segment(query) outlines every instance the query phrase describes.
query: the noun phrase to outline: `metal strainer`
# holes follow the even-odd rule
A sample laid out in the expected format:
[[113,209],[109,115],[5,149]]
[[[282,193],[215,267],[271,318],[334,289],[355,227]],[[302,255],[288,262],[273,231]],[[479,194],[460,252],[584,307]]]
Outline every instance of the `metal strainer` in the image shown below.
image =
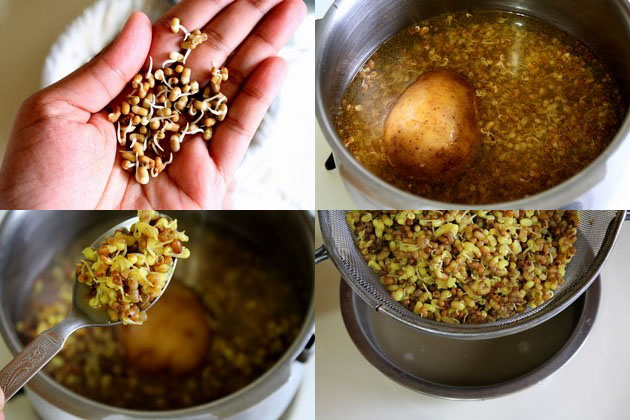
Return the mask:
[[346,222],[345,211],[319,211],[319,218],[324,245],[315,252],[315,263],[330,258],[337,267],[343,278],[362,299],[375,309],[411,327],[430,333],[462,339],[480,339],[504,336],[528,329],[545,321],[565,309],[583,293],[597,276],[605,263],[615,242],[625,217],[625,211],[581,211],[576,248],[577,252],[567,267],[564,283],[557,291],[553,298],[535,309],[528,309],[519,315],[503,320],[482,324],[448,324],[422,318],[392,299],[380,282],[379,275],[369,268],[355,244],[352,232]]

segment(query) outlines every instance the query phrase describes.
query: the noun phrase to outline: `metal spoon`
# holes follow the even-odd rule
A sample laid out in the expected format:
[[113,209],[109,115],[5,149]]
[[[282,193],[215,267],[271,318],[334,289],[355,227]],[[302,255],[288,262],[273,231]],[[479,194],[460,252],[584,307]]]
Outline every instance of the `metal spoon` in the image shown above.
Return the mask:
[[[105,308],[91,308],[88,303],[90,291],[90,287],[75,280],[73,288],[73,299],[71,313],[60,323],[54,327],[40,334],[6,365],[0,372],[0,387],[3,391],[7,401],[20,389],[61,350],[67,338],[75,331],[83,327],[111,326],[120,325],[120,321],[114,322],[110,320]],[[93,242],[92,247],[97,249],[104,240],[114,234],[116,230],[130,227],[140,219],[135,217],[117,225],[106,232]],[[175,258],[164,287],[168,287],[178,260]],[[148,309],[156,303],[161,295],[151,303]],[[170,221],[171,217],[160,215]]]

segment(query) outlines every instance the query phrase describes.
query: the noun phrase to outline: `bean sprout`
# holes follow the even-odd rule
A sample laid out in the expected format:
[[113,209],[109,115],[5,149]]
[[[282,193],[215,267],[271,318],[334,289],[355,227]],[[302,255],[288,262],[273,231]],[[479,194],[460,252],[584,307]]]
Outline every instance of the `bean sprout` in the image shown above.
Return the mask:
[[[209,141],[212,136],[212,129],[208,127],[203,128],[202,122],[213,121],[212,115],[218,116],[217,120],[222,121],[227,111],[227,97],[220,92],[221,82],[227,80],[228,72],[226,68],[220,69],[212,66],[211,71],[213,75],[212,85],[205,90],[200,88],[199,82],[190,78],[192,70],[185,65],[192,51],[208,39],[208,35],[197,30],[190,32],[175,17],[170,24],[174,33],[183,32],[184,38],[180,45],[181,50],[171,52],[160,68],[155,68],[153,57],[149,56],[148,71],[134,76],[131,83],[133,90],[122,102],[122,106],[115,106],[107,118],[115,125],[117,141],[123,152],[133,152],[136,156],[123,154],[122,168],[130,172],[134,170],[137,183],[146,184],[173,162],[174,154],[180,150],[179,146],[187,135],[203,134],[204,140]],[[169,135],[171,142],[163,148],[159,142]],[[128,145],[127,138],[138,126],[140,133],[132,136]],[[205,99],[207,91],[215,94],[211,99]],[[169,160],[163,164],[167,153],[169,153]],[[202,109],[195,109],[195,104]]]

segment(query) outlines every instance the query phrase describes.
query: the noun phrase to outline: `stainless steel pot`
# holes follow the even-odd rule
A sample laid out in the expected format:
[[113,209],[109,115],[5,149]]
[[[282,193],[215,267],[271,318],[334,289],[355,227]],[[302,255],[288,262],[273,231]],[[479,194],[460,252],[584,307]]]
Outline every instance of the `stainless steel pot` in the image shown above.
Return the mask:
[[[361,165],[344,146],[333,125],[334,110],[339,106],[345,89],[364,62],[383,42],[404,28],[423,19],[450,12],[470,10],[500,10],[516,12],[540,18],[555,25],[576,36],[596,51],[619,81],[622,95],[630,98],[630,3],[625,0],[397,0],[384,1],[363,0],[336,0],[324,18],[316,24],[316,112],[319,123],[333,153],[345,185],[359,207],[367,209],[398,208],[454,208],[453,204],[429,200],[398,189],[374,175]],[[516,201],[483,205],[484,208],[552,208],[577,207],[576,201],[604,179],[607,161],[630,134],[630,116],[625,121],[609,147],[590,165],[577,175],[554,188],[530,197]],[[478,207],[464,205],[468,210]]]
[[[313,276],[314,219],[307,212],[234,212],[173,212],[168,214],[178,219],[182,228],[194,239],[195,230],[207,225],[222,226],[237,233],[270,252],[284,262],[308,304],[300,333],[283,357],[267,372],[251,384],[237,392],[214,402],[186,409],[157,412],[122,409],[95,402],[71,391],[52,380],[47,374],[40,372],[29,383],[27,391],[35,408],[44,419],[64,420],[69,419],[184,419],[275,420],[284,412],[297,391],[303,374],[303,363],[310,355],[314,331]],[[89,212],[15,211],[7,214],[0,226],[0,332],[12,353],[17,354],[23,347],[15,331],[15,325],[35,278],[50,262],[54,255],[65,249],[82,234],[90,238],[134,214],[127,212]]]
[[352,340],[362,354],[375,368],[394,381],[410,389],[423,394],[454,400],[483,400],[508,395],[539,383],[565,365],[580,349],[589,335],[596,318],[600,300],[600,282],[599,277],[586,293],[561,313],[541,324],[528,330],[509,336],[486,340],[469,341],[437,336],[421,332],[398,323],[367,305],[345,282],[341,282],[340,295],[342,317]]

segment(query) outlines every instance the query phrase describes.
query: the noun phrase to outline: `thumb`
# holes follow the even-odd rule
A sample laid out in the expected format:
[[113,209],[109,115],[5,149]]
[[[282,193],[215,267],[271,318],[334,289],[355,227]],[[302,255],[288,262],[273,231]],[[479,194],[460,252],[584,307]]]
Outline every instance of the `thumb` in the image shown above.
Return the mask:
[[115,98],[123,90],[125,86],[142,67],[148,54],[152,39],[152,31],[150,19],[141,12],[135,12],[129,19],[121,32],[113,42],[88,63],[57,83],[50,88],[56,97],[91,113],[95,113],[101,110]]
[[5,401],[4,394],[1,388],[0,389],[0,417],[4,406]]

